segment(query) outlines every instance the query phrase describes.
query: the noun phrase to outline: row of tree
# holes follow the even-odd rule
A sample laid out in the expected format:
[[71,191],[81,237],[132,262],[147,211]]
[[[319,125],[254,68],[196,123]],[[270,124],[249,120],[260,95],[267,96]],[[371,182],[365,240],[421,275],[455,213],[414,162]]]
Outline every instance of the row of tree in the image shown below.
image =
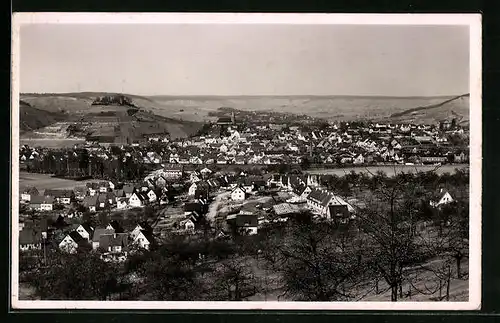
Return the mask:
[[126,157],[122,154],[112,159],[106,159],[96,156],[90,156],[87,150],[73,151],[69,150],[62,153],[57,151],[50,151],[44,154],[42,158],[26,162],[26,168],[27,172],[54,174],[57,176],[74,177],[88,177],[120,181],[141,179],[145,175],[148,169],[140,160],[130,157]]

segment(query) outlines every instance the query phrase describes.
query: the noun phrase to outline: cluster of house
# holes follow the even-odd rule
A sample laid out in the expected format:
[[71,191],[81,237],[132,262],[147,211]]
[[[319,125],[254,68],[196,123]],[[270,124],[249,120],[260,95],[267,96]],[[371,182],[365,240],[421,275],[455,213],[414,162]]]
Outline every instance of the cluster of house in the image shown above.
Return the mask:
[[80,225],[74,230],[68,233],[59,244],[59,248],[64,251],[71,253],[75,253],[79,249],[87,248],[101,251],[101,259],[113,261],[124,261],[131,250],[138,248],[149,250],[151,246],[155,241],[153,236],[151,227],[145,223],[137,224],[135,228],[129,232],[125,232],[117,221],[113,221],[103,228],[94,228],[90,225],[85,223]]
[[[44,190],[42,194],[36,187],[28,187],[21,191],[20,201],[27,204],[32,209],[38,211],[52,211],[57,204],[64,205],[69,205],[76,202],[92,213],[101,210],[140,207],[154,203],[165,204],[169,201],[167,197],[168,187],[161,188],[151,181],[148,180],[136,185],[127,184],[119,185],[110,181],[90,182],[83,186],[77,186],[72,189],[50,189]],[[70,212],[69,216],[74,215]]]
[[[126,232],[117,221],[111,221],[106,227],[96,228],[87,223],[83,223],[78,225],[64,235],[63,239],[57,243],[57,247],[64,252],[73,253],[79,251],[97,251],[103,260],[108,261],[124,261],[132,251],[142,249],[148,250],[155,242],[151,227],[145,222],[137,224],[133,230]],[[35,224],[25,225],[20,228],[19,235],[19,251],[38,250],[44,248],[43,244],[48,244],[49,240],[53,239],[53,233],[54,229],[49,226],[47,221],[45,220]]]
[[[362,201],[354,199],[347,199],[325,189],[320,186],[320,176],[316,175],[299,176],[297,175],[273,175],[267,179],[266,188],[277,188],[288,193],[292,196],[282,203],[272,202],[269,206],[261,205],[261,209],[277,216],[273,221],[286,221],[289,217],[297,214],[304,210],[308,210],[318,218],[330,220],[340,225],[347,224],[351,220],[356,218],[356,212],[364,206]],[[259,216],[255,214],[255,208],[247,207],[244,206],[238,213],[229,215],[225,220],[232,221],[239,233],[250,234],[255,234],[260,226],[269,222],[264,216]],[[454,201],[450,193],[446,190],[441,189],[429,202],[432,207],[438,208]],[[254,192],[255,186],[253,188],[236,185],[231,192],[231,200],[238,202],[244,201],[246,197]]]
[[[212,125],[209,131],[202,136],[194,136],[188,139],[171,139],[157,135],[149,135],[143,144],[125,145],[118,147],[125,157],[147,165],[180,164],[208,165],[213,164],[259,164],[263,165],[280,164],[301,164],[306,158],[316,164],[358,164],[383,163],[463,163],[468,161],[468,147],[454,147],[448,140],[449,135],[467,135],[466,130],[457,125],[449,126],[450,122],[443,121],[441,126],[408,124],[371,124],[364,126],[355,125],[341,128],[335,124],[319,129],[313,129],[308,125],[287,126],[286,124],[245,124]],[[90,155],[107,160],[115,159],[113,147],[89,145],[78,150],[86,149]],[[20,162],[27,162],[43,158],[46,151],[28,147],[22,147],[20,153]],[[153,149],[152,142],[159,143]],[[225,131],[220,131],[219,127],[224,127]]]

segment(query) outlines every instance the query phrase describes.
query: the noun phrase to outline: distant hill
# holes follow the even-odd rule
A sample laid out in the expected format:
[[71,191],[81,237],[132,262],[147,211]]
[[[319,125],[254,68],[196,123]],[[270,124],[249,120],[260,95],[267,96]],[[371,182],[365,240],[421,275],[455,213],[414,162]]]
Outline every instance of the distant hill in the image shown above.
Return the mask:
[[[100,137],[106,137],[108,141],[115,137],[115,142],[124,143],[132,142],[141,139],[147,134],[166,133],[175,138],[187,137],[197,132],[202,127],[200,123],[159,116],[151,112],[151,105],[155,103],[147,98],[109,93],[95,93],[88,92],[84,93],[44,94],[21,94],[20,112],[23,135],[27,138],[40,138],[45,133],[58,132],[50,135],[60,138],[67,136],[85,137],[89,136]],[[109,102],[101,98],[106,97],[112,97],[116,96],[119,100]],[[40,129],[51,125],[56,125],[48,129]],[[66,130],[71,125],[71,131]]]
[[469,93],[450,98],[437,103],[413,108],[391,114],[390,119],[394,122],[402,122],[409,123],[417,121],[426,122],[426,123],[443,120],[449,120],[453,118],[457,119],[462,123],[468,123],[469,119],[469,113],[470,95]]
[[63,114],[55,112],[51,112],[39,109],[33,107],[28,103],[20,100],[20,116],[19,125],[21,134],[48,126],[52,124],[65,119],[65,117]]
[[[209,114],[216,111],[222,106],[244,111],[266,111],[292,113],[300,115],[306,114],[312,117],[335,121],[370,120],[379,122],[434,123],[443,119],[456,117],[466,123],[469,118],[469,99],[468,94],[457,96],[423,97],[349,96],[310,96],[306,95],[294,96],[144,96],[123,94],[131,99],[131,104],[137,107],[142,111],[166,118],[167,122],[196,122],[201,123],[215,119]],[[21,99],[29,103],[36,108],[48,111],[82,115],[112,108],[105,106],[92,106],[92,102],[98,97],[120,94],[101,92],[80,92],[82,93],[30,94],[21,94]]]
[[[154,96],[149,98],[157,103],[150,109],[156,114],[184,120],[208,120],[210,112],[216,111],[221,107],[226,107],[244,111],[268,111],[286,113],[292,113],[300,115],[305,114],[312,117],[335,121],[369,120],[393,122],[399,120],[420,123],[435,123],[446,115],[455,113],[461,116],[464,120],[468,119],[469,104],[467,96],[450,96],[428,97],[346,96],[302,96],[167,96]],[[414,108],[418,108],[436,106],[435,111],[415,111],[411,112]],[[450,101],[447,105],[442,105],[445,101]]]

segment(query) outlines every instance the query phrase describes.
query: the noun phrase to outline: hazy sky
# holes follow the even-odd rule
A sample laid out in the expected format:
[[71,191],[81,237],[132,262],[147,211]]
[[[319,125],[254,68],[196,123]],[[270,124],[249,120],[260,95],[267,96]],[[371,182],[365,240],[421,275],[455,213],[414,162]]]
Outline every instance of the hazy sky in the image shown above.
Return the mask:
[[370,95],[393,96],[424,96],[462,94],[469,92],[469,26],[281,25],[85,25],[39,24],[21,26],[20,92],[55,92],[102,91],[149,95]]

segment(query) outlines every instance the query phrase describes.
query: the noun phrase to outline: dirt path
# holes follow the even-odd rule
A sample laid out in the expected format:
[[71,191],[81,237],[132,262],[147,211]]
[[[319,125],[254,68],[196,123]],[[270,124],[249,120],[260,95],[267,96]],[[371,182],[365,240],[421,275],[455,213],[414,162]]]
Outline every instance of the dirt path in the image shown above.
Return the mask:
[[227,192],[223,192],[219,194],[216,196],[214,201],[210,204],[208,213],[207,213],[206,217],[210,222],[214,222],[217,214],[217,211],[223,200],[231,194],[228,190]]

